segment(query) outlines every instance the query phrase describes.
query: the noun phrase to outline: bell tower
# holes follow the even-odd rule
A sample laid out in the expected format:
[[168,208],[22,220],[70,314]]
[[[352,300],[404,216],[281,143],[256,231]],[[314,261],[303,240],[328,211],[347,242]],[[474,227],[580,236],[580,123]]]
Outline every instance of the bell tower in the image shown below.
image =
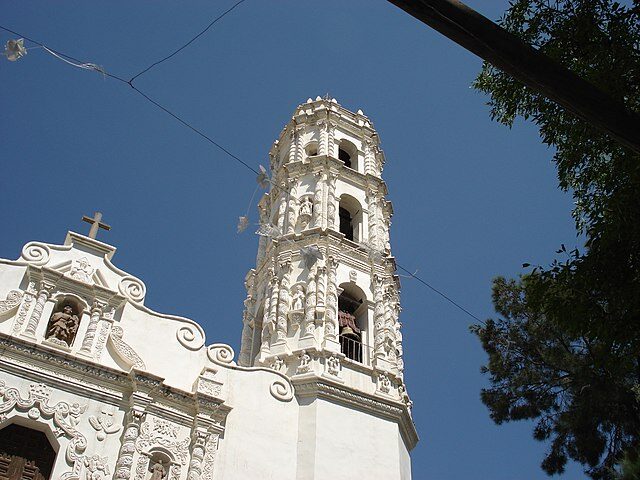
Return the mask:
[[[244,278],[247,289],[239,365],[268,367],[291,377],[303,410],[322,398],[343,404],[342,411],[334,411],[321,423],[321,411],[301,413],[301,423],[306,414],[314,418],[314,434],[301,426],[300,439],[316,448],[313,458],[317,458],[323,448],[319,428],[341,428],[339,418],[353,408],[394,420],[399,426],[407,453],[417,440],[410,414],[411,404],[403,381],[403,357],[399,297],[400,284],[390,246],[389,233],[393,209],[386,197],[387,187],[381,176],[385,159],[371,121],[359,109],[356,114],[344,108],[334,99],[316,97],[299,106],[271,148],[269,190],[258,203],[260,226],[257,233],[260,237],[256,265]],[[327,478],[320,473],[323,467],[307,465],[306,469],[317,473],[299,478]],[[309,464],[312,460],[300,458],[299,465]],[[387,473],[387,478],[411,478]],[[371,451],[371,457],[384,453]]]
[[379,139],[369,119],[360,111],[353,113],[340,106],[335,99],[318,99],[301,105],[270,151],[272,177],[269,190],[259,202],[260,220],[260,239],[256,267],[246,275],[247,296],[240,359],[240,364],[268,366],[294,376],[301,367],[310,372],[322,367],[322,372],[349,383],[351,374],[345,370],[377,372],[381,390],[396,391],[402,384],[403,362],[399,315],[399,282],[390,248],[389,235],[392,205],[385,197],[388,189],[381,177],[385,157],[379,147]]

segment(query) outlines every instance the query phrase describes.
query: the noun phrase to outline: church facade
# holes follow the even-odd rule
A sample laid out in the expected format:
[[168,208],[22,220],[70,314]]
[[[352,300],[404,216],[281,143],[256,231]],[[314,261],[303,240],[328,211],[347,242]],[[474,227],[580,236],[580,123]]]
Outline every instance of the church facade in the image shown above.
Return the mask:
[[224,480],[257,478],[287,480],[411,479],[410,452],[418,440],[411,416],[411,404],[404,382],[398,280],[388,238],[392,210],[381,175],[384,159],[376,132],[365,114],[347,111],[334,100],[317,98],[300,105],[270,150],[271,175],[259,179],[269,188],[259,203],[260,220],[257,265],[244,277],[247,290],[239,355],[225,344],[206,344],[203,328],[188,318],[158,313],[145,306],[145,283],[112,263],[116,248],[96,239],[98,217],[89,236],[69,232],[63,245],[29,242],[18,260],[0,260],[0,479],[113,480]]

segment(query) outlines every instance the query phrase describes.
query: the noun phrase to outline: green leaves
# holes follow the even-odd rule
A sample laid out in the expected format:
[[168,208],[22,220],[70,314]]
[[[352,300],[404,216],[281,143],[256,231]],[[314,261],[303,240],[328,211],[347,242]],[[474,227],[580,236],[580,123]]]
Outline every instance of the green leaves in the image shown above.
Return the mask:
[[[496,278],[493,283],[493,303],[499,318],[473,328],[489,358],[482,371],[490,376],[491,385],[480,394],[496,423],[535,418],[534,439],[550,442],[550,448],[540,467],[549,474],[562,472],[569,458],[581,463],[593,479],[616,479],[621,461],[636,465],[626,457],[640,449],[640,405],[637,393],[640,377],[640,158],[546,98],[534,92],[491,65],[485,63],[473,86],[489,95],[490,117],[510,127],[518,117],[535,122],[543,142],[553,148],[553,160],[557,166],[559,187],[573,194],[575,206],[572,214],[578,231],[586,237],[585,251],[569,250],[563,244],[556,252],[560,257],[547,267],[537,266],[517,279]],[[626,104],[629,109],[640,111],[640,7],[635,0],[633,9],[609,0],[513,0],[501,23],[505,28]]]

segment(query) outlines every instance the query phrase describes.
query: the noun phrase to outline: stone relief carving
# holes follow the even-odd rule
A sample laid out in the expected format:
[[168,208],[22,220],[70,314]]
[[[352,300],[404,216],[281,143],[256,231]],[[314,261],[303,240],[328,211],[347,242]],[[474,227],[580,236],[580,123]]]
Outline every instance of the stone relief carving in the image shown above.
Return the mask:
[[385,373],[380,373],[378,376],[378,390],[388,395],[392,387],[392,383],[388,375],[384,374]]
[[89,263],[87,258],[85,257],[79,259],[73,260],[71,268],[69,272],[68,271],[68,276],[75,279],[89,284],[93,284],[92,276],[95,270]]
[[127,364],[131,366],[142,370],[146,369],[146,365],[136,352],[126,343],[122,339],[124,333],[122,327],[118,325],[113,325],[109,338],[117,355]]
[[45,337],[47,341],[66,347],[70,347],[74,340],[80,323],[80,319],[71,304],[65,304],[60,311],[54,312],[50,318],[47,328]]
[[312,359],[310,355],[309,355],[304,349],[298,357],[299,364],[296,370],[296,374],[300,374],[307,373],[311,370],[311,363]]
[[68,464],[72,466],[72,471],[64,473],[59,477],[63,480],[69,477],[78,475],[82,466],[83,453],[87,446],[87,440],[76,427],[87,406],[76,403],[71,404],[61,401],[53,405],[48,404],[53,389],[42,383],[31,383],[28,390],[27,398],[23,398],[18,388],[7,387],[5,381],[0,380],[0,398],[2,402],[0,406],[0,421],[5,420],[11,410],[26,411],[29,418],[36,420],[42,417],[53,419],[54,433],[57,437],[64,436],[69,439],[65,454],[65,458]]
[[196,391],[207,395],[216,397],[220,397],[222,389],[223,384],[215,379],[216,371],[211,369],[204,369],[200,375],[197,380]]
[[110,327],[110,323],[106,321],[101,321],[100,330],[98,337],[97,343],[95,349],[94,359],[98,362],[101,358],[104,347],[107,341],[107,337],[109,333]]
[[313,215],[313,202],[311,196],[306,196],[301,199],[300,204],[299,212],[298,216],[300,223],[302,229],[306,229],[310,223]]
[[0,316],[4,315],[13,310],[20,304],[24,295],[22,291],[16,290],[12,290],[7,293],[5,300],[0,301]]
[[84,458],[85,474],[85,480],[102,480],[110,474],[108,466],[108,458],[97,455],[92,455],[94,456]]
[[213,480],[213,475],[214,470],[215,456],[217,451],[219,438],[219,434],[210,434],[207,441],[205,448],[205,454],[203,462],[202,480]]
[[289,378],[284,374],[267,368],[257,367],[243,367],[235,365],[233,361],[234,354],[233,350],[230,346],[223,344],[211,344],[207,350],[207,356],[212,362],[232,369],[246,371],[266,371],[278,375],[279,378],[273,381],[270,386],[270,392],[274,398],[283,401],[289,401],[293,399],[294,393],[293,386]]
[[114,422],[114,414],[103,409],[98,417],[92,415],[88,417],[89,424],[96,430],[96,437],[98,441],[104,441],[107,435],[119,433],[122,427]]
[[178,328],[176,335],[177,339],[181,345],[188,349],[193,351],[198,350],[204,345],[205,341],[204,333],[200,327],[194,324],[186,324]]
[[20,256],[26,261],[32,264],[37,266],[46,264],[49,260],[50,256],[50,251],[49,247],[43,244],[38,243],[34,242],[30,242],[24,246]]
[[285,363],[283,359],[277,356],[276,356],[270,366],[271,369],[277,372],[281,371],[285,365]]
[[126,276],[121,279],[118,286],[119,292],[130,300],[135,303],[142,303],[145,297],[146,293],[146,288],[143,282],[136,278],[132,276]]
[[140,433],[140,428],[144,413],[137,410],[132,410],[128,415],[127,423],[123,439],[115,469],[114,480],[128,480],[131,475],[131,468],[133,464],[133,457],[136,450],[136,442]]
[[340,359],[334,355],[331,355],[326,361],[326,371],[331,375],[338,376],[340,372]]
[[189,453],[189,447],[190,439],[186,437],[182,439],[178,439],[179,426],[163,419],[154,418],[152,422],[146,421],[140,426],[140,433],[137,438],[135,444],[136,450],[140,453],[148,453],[152,447],[162,447],[174,456],[174,460],[182,465],[186,464]]
[[31,306],[31,304],[33,301],[37,292],[35,288],[35,282],[29,282],[26,292],[24,293],[23,300],[18,313],[17,318],[13,326],[13,333],[18,334],[21,330]]

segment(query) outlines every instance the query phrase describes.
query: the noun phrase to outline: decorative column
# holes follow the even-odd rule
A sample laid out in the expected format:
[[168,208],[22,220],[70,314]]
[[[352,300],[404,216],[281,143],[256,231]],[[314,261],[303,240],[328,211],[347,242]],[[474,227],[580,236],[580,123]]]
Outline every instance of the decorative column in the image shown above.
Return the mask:
[[375,248],[379,249],[379,244],[377,230],[377,217],[378,213],[376,192],[372,190],[368,190],[366,194],[366,199],[368,211],[368,240],[369,244]]
[[325,341],[326,345],[332,345],[339,349],[338,334],[339,327],[338,322],[338,308],[337,275],[337,267],[338,263],[334,257],[329,257],[327,261],[328,279],[326,298],[325,335]]
[[315,265],[311,267],[311,268],[308,274],[305,307],[305,317],[303,327],[302,325],[303,338],[313,337],[315,328],[316,297],[316,278],[317,270]]
[[250,294],[244,301],[245,308],[243,314],[243,324],[241,340],[241,349],[239,357],[239,363],[245,366],[249,365],[252,348],[253,330],[251,324],[255,314],[254,309],[256,301]]
[[384,281],[379,275],[374,274],[372,280],[373,284],[374,316],[374,359],[385,359],[384,344],[384,316],[385,316],[383,287]]
[[187,476],[187,480],[200,480],[202,472],[203,462],[205,454],[205,448],[209,435],[209,433],[201,431],[195,431],[192,437],[191,450],[191,459],[189,464],[189,468]]
[[289,163],[297,161],[297,145],[298,129],[294,126],[289,133],[290,142],[289,149],[289,157],[288,161]]
[[29,310],[37,292],[35,288],[35,282],[29,282],[26,290],[15,322],[13,326],[13,334],[19,334],[26,319],[27,314]]
[[41,318],[45,304],[49,298],[55,285],[48,282],[42,281],[40,287],[37,297],[36,303],[33,311],[25,329],[24,335],[35,339],[35,334]]
[[[259,244],[257,256],[256,261],[256,265],[260,265],[262,261],[266,254],[267,238],[261,235],[259,237]],[[259,215],[259,223],[264,225],[269,223],[269,218],[267,208],[262,205],[258,205]]]
[[140,428],[144,415],[143,411],[132,409],[127,416],[127,423],[123,439],[115,469],[114,480],[128,480],[131,475],[131,468],[133,464],[133,458],[135,451],[135,444],[140,432]]
[[327,142],[328,146],[327,151],[327,155],[337,158],[338,156],[336,151],[335,138],[335,129],[336,125],[328,120],[327,125]]
[[367,139],[363,142],[364,154],[364,173],[367,174],[376,175],[375,166],[375,156],[373,146],[373,142],[371,139]]
[[286,232],[283,231],[283,233],[290,234],[294,233],[296,224],[297,216],[298,205],[297,194],[297,180],[292,178],[293,184],[291,188],[289,196],[287,216],[287,225]]
[[316,304],[318,309],[324,310],[325,305],[326,283],[327,270],[326,266],[323,265],[318,267],[317,282],[316,286],[317,290],[317,299]]
[[79,353],[89,355],[90,356],[96,332],[103,310],[108,304],[95,299],[91,308],[89,323]]
[[318,155],[328,155],[328,123],[326,119],[322,119],[317,122],[317,126],[319,127],[320,133],[320,138],[318,148]]
[[285,182],[284,182],[279,185],[280,193],[278,207],[277,222],[277,226],[280,232],[285,233],[284,231],[285,215],[287,206],[286,195],[287,190],[287,186]]
[[261,337],[261,344],[260,348],[261,356],[263,356],[269,353],[270,342],[271,338],[271,332],[269,315],[270,305],[270,296],[271,290],[267,289],[265,293],[264,305],[263,310],[263,315]]
[[289,290],[290,286],[291,262],[288,261],[281,264],[282,277],[280,281],[280,285],[278,297],[278,308],[276,326],[276,340],[275,344],[286,344],[287,336],[287,328],[288,324],[287,315],[289,308],[289,298],[290,294]]
[[337,174],[333,173],[329,175],[328,191],[327,200],[327,228],[332,229],[336,229],[336,208],[337,200],[335,194],[336,185],[337,179]]
[[311,228],[322,227],[323,210],[323,187],[326,180],[326,173],[316,174],[315,176],[316,182],[314,191],[313,202],[313,217],[312,224]]
[[305,128],[304,126],[296,127],[296,136],[295,140],[296,148],[296,161],[304,159],[303,137]]

